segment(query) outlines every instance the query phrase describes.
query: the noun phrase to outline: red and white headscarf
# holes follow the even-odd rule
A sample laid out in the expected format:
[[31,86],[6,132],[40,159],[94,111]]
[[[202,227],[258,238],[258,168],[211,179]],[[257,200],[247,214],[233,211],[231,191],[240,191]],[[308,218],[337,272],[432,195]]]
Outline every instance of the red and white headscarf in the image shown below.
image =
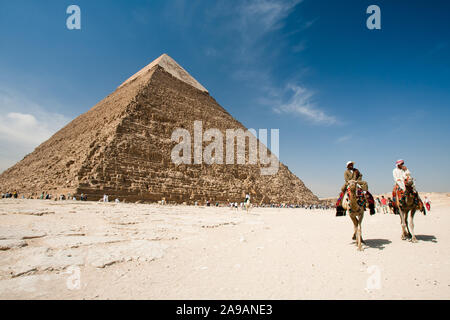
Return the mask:
[[399,165],[404,164],[404,160],[401,159],[396,161],[396,165]]

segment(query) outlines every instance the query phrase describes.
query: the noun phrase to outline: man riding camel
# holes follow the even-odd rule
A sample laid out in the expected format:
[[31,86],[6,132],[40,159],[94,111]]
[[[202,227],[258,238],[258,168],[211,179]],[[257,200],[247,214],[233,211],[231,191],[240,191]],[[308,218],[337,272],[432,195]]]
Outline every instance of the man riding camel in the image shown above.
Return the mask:
[[358,169],[354,168],[354,163],[353,161],[349,161],[346,166],[348,167],[344,173],[344,176],[345,182],[341,189],[342,192],[345,192],[348,186],[348,182],[351,180],[356,180],[361,187],[364,192],[368,192],[368,187],[367,182],[363,181],[362,179],[362,175],[359,171]]
[[[393,171],[393,176],[395,183],[393,194],[393,201],[395,206],[398,207],[398,202],[401,199],[397,199],[397,193],[399,193],[399,198],[401,198],[403,194],[406,189],[405,185],[405,181],[412,179],[411,174],[408,168],[404,165],[405,161],[401,159],[396,161],[396,166]],[[417,191],[414,184],[413,187],[413,191],[419,205],[419,210],[426,214],[422,200],[421,200]]]
[[344,173],[345,182],[341,189],[341,193],[338,200],[336,204],[337,211],[337,215],[341,215],[340,213],[343,209],[341,205],[342,200],[345,192],[348,186],[349,181],[353,180],[357,180],[358,185],[360,185],[363,192],[365,196],[369,203],[370,214],[373,215],[375,212],[375,206],[373,197],[368,190],[368,186],[367,182],[362,180],[362,175],[358,169],[354,168],[354,161],[348,161],[346,165],[347,169]]

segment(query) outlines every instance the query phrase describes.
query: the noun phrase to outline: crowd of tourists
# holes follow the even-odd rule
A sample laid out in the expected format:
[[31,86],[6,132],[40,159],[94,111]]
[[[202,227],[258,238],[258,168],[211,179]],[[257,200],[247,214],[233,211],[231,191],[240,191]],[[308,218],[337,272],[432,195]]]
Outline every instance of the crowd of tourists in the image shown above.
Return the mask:
[[[282,203],[280,204],[272,203],[270,204],[252,204],[251,207],[254,208],[289,208],[294,209],[294,208],[298,209],[319,210],[325,210],[332,209],[333,207],[329,205],[323,204],[290,204]],[[238,204],[237,202],[231,202],[226,205],[230,208],[235,209],[240,209],[238,208],[244,209],[245,207],[245,202],[242,202]],[[220,204],[216,204],[217,207]]]
[[15,192],[10,193],[12,192],[1,193],[1,198],[3,199],[12,198],[16,199],[20,196],[19,195],[17,191],[13,191]]
[[[67,200],[78,201],[88,201],[88,196],[83,193],[79,196],[73,195],[70,193],[65,194],[53,195],[50,193],[44,191],[40,194],[36,194],[34,193],[27,197],[22,195],[22,199],[33,199],[48,200],[63,201]],[[272,203],[270,204],[251,204],[251,207],[256,208],[299,208],[311,210],[327,210],[332,208],[332,206],[325,204],[302,204]],[[248,193],[243,202],[229,202],[226,206],[233,209],[245,209],[246,202],[250,203],[250,195]],[[1,193],[1,198],[5,199],[8,198],[19,198],[19,193],[15,191],[11,192]],[[225,204],[218,202],[212,202],[207,200],[201,204],[203,204],[208,207],[223,207]],[[109,196],[105,193],[103,197],[100,201],[107,203],[109,202]],[[194,203],[195,207],[200,205],[199,201],[195,201]],[[164,198],[159,204],[167,204]],[[120,203],[120,201],[117,197],[114,201],[116,203]]]
[[29,196],[21,195],[19,198],[19,193],[16,191],[12,192],[11,194],[11,192],[1,193],[1,198],[4,199],[12,198],[16,199],[20,198],[21,199],[27,199],[50,200],[60,201],[69,200],[77,201],[78,200],[83,201],[87,201],[87,195],[83,194],[81,194],[78,199],[75,195],[71,195],[71,193],[65,194],[53,195],[50,193],[43,191],[43,192],[39,194],[34,193],[27,195]]
[[296,208],[312,210],[327,210],[333,208],[329,205],[325,204],[289,204],[284,203],[280,204],[264,204],[255,206],[255,207],[268,208],[292,208],[290,209]]
[[[376,212],[378,213],[389,214],[387,213],[392,214],[397,213],[394,209],[394,203],[391,197],[387,197],[387,199],[383,194],[381,197],[377,197],[375,201]],[[430,199],[426,196],[425,195],[424,200],[425,206],[427,211],[431,211],[431,203]]]

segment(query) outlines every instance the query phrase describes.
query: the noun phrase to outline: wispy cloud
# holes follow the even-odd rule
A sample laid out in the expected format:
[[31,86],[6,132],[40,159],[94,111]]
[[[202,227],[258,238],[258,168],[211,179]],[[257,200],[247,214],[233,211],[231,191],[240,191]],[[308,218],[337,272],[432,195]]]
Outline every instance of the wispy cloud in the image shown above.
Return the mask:
[[[237,79],[250,85],[254,84],[262,93],[258,100],[260,104],[270,106],[272,110],[280,114],[296,115],[312,123],[326,125],[338,123],[337,119],[319,108],[313,101],[314,92],[298,85],[299,79],[287,79],[288,85],[274,82],[273,68],[276,67],[278,57],[287,51],[298,53],[306,49],[306,40],[300,40],[294,45],[280,31],[286,24],[287,18],[303,0],[243,0],[239,6],[231,6],[229,1],[219,1],[216,6],[216,10],[210,11],[210,18],[220,21],[223,16],[227,16],[227,23],[222,26],[228,33],[232,30],[237,32],[235,38],[231,39],[232,45],[227,46],[228,53],[226,55],[227,59],[233,60],[237,67],[230,74]],[[314,24],[316,20],[299,21],[299,29],[295,32],[300,32],[309,28]],[[308,67],[297,67],[296,77]],[[211,56],[212,51],[206,51],[204,55]]]
[[343,143],[349,141],[352,137],[352,135],[347,135],[339,137],[336,139],[336,143],[341,144],[339,143]]
[[0,173],[21,159],[27,154],[33,151],[38,145],[46,140],[59,129],[69,122],[69,119],[62,115],[46,110],[36,102],[31,101],[17,93],[13,93],[10,91],[0,90]]
[[329,125],[338,123],[337,118],[331,115],[329,115],[324,111],[317,107],[313,100],[314,92],[303,87],[292,84],[288,84],[287,89],[291,92],[291,96],[287,102],[276,105],[273,108],[274,112],[279,113],[283,113],[295,115],[310,121],[315,124]]
[[4,115],[0,115],[0,141],[2,144],[9,143],[16,146],[35,147],[47,139],[65,122],[65,118],[60,115],[54,114],[47,114],[48,119],[38,119],[35,115],[23,113],[11,112]]
[[[208,8],[206,15],[209,22],[215,25],[214,31],[215,35],[221,36],[227,39],[227,45],[219,50],[229,60],[234,60],[235,63],[245,63],[247,68],[252,68],[256,62],[273,58],[278,54],[282,52],[282,47],[287,44],[280,42],[286,40],[281,36],[277,38],[277,46],[272,46],[270,36],[285,26],[286,19],[303,0],[247,0],[239,1],[237,5],[233,2],[228,0],[217,0],[213,8]],[[229,38],[230,33],[234,37]]]
[[304,22],[300,22],[298,27],[295,29],[285,34],[286,37],[289,37],[297,34],[308,29],[314,25],[318,19],[318,18]]
[[267,32],[281,28],[283,25],[282,21],[286,18],[297,5],[303,1],[301,0],[292,0],[288,1],[284,0],[252,0],[250,1],[245,1],[240,8],[242,21],[244,25],[255,24],[259,25],[261,33]]

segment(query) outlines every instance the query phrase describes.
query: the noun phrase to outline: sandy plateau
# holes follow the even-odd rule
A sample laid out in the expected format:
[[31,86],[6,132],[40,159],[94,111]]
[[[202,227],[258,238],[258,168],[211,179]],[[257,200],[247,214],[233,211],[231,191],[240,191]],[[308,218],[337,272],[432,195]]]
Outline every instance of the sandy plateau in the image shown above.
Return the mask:
[[450,299],[450,194],[431,193],[432,209],[426,217],[421,213],[416,213],[415,226],[418,243],[402,241],[399,216],[388,214],[369,215],[367,211],[363,223],[363,236],[367,244],[363,252],[358,252],[351,238],[353,230],[349,217],[334,217],[334,210],[278,209],[253,208],[249,214],[227,208],[111,203],[28,200],[0,200],[0,299]]

